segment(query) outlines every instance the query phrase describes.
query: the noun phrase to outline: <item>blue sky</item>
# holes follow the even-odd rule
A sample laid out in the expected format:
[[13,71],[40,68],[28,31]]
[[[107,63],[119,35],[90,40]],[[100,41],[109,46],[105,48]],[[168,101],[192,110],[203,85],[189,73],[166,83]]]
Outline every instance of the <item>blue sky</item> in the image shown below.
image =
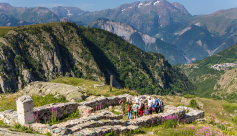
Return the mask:
[[[90,11],[96,11],[110,8],[114,8],[119,6],[125,3],[132,3],[138,1],[138,0],[0,0],[0,2],[4,2],[9,3],[13,6],[20,7],[32,7],[39,6],[51,8],[57,6],[69,6],[78,7],[83,10]],[[237,7],[237,0],[168,0],[166,1],[173,2],[177,2],[185,6],[185,7],[192,15],[209,14],[214,12],[218,10],[224,9],[233,8]],[[139,0],[141,1],[146,1],[144,0]]]

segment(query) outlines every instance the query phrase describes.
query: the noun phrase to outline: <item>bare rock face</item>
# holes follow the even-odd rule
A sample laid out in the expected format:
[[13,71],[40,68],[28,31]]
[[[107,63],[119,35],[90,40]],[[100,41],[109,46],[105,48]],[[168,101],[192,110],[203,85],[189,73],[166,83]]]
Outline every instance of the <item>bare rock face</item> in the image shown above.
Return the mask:
[[27,95],[47,95],[52,94],[56,96],[65,96],[66,100],[71,101],[77,101],[84,100],[87,96],[88,95],[83,92],[85,91],[83,91],[77,87],[75,87],[71,85],[69,85],[57,83],[44,82],[36,81],[37,82],[33,82],[27,85],[23,90]]
[[118,22],[109,20],[107,19],[101,18],[89,23],[89,26],[100,28],[113,33],[121,37],[125,40],[131,44],[135,45],[141,49],[147,52],[151,52],[160,53],[165,56],[168,61],[172,64],[181,63],[191,63],[192,61],[185,55],[183,51],[182,51],[174,45],[169,44],[153,37],[147,34],[142,33],[136,29],[132,26],[126,23]]

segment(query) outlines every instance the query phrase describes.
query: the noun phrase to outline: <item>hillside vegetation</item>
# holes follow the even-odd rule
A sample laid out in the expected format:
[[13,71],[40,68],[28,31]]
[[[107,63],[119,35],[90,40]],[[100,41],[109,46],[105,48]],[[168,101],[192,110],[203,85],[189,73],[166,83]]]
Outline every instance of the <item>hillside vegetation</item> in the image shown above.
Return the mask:
[[28,83],[34,81],[48,81],[60,77],[77,77],[97,81],[101,83],[109,83],[110,74],[113,74],[117,83],[115,87],[124,87],[137,90],[140,94],[157,94],[180,93],[186,93],[189,91],[193,91],[193,85],[183,73],[179,69],[170,65],[161,54],[153,53],[147,53],[123,40],[123,39],[109,32],[99,29],[83,27],[78,27],[76,24],[67,22],[68,23],[55,23],[17,27],[10,31],[1,40],[0,46],[1,66],[0,64],[1,77],[0,81],[1,85],[1,90],[4,92],[13,92],[24,87]]
[[[211,68],[211,65],[217,64],[230,63],[236,63],[237,57],[236,55],[237,51],[237,44],[235,44],[230,47],[214,55],[188,65],[182,65],[181,68],[189,78],[191,80],[194,82],[197,88],[196,95],[202,97],[214,98],[221,99],[225,99],[231,102],[235,102],[236,100],[236,93],[233,89],[234,88],[236,87],[235,74],[234,72],[237,70],[233,69],[232,71],[227,71],[227,75],[223,69],[219,71]],[[227,92],[227,91],[230,86],[232,86],[232,90]],[[224,85],[223,83],[225,80],[226,84]],[[228,80],[227,82],[227,78],[228,76]],[[213,93],[216,92],[218,93]]]

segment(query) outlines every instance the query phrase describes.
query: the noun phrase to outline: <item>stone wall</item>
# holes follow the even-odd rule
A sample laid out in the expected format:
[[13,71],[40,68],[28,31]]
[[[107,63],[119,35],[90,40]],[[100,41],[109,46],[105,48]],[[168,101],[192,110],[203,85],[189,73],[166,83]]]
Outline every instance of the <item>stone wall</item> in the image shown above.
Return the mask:
[[[52,134],[59,135],[73,134],[74,135],[88,135],[99,134],[104,135],[112,130],[116,130],[117,133],[125,133],[129,131],[129,130],[133,131],[137,129],[142,126],[146,126],[148,127],[152,125],[158,125],[162,124],[162,118],[167,117],[173,115],[177,115],[180,121],[185,121],[186,123],[190,123],[196,120],[204,117],[204,111],[194,109],[181,106],[177,107],[167,105],[163,106],[164,112],[162,113],[139,117],[139,118],[127,121],[121,120],[124,117],[121,115],[116,115],[108,111],[102,109],[112,106],[118,105],[121,98],[127,98],[132,96],[126,94],[112,97],[101,97],[88,101],[78,103],[74,102],[63,103],[55,104],[51,104],[39,107],[35,107],[33,111],[36,116],[37,114],[41,122],[46,118],[47,120],[52,114],[52,108],[57,108],[57,116],[61,117],[65,114],[69,114],[75,112],[78,108],[83,117],[77,119],[71,120],[50,126],[48,125],[35,122],[31,126],[34,130],[38,131],[44,134],[48,132]],[[12,110],[7,110],[9,111],[0,112],[0,119],[6,123],[11,125],[17,122],[18,117],[17,112]],[[144,96],[144,100],[148,98],[148,96]],[[188,109],[189,113],[186,113]]]
[[69,103],[64,103],[52,104],[46,105],[39,107],[35,107],[34,110],[34,115],[37,116],[37,117],[40,121],[41,122],[45,120],[45,119],[47,120],[51,117],[52,113],[52,110],[55,109],[56,109],[57,113],[56,113],[58,118],[62,118],[65,115],[70,114],[76,112],[77,109],[79,104],[75,102],[67,102]]

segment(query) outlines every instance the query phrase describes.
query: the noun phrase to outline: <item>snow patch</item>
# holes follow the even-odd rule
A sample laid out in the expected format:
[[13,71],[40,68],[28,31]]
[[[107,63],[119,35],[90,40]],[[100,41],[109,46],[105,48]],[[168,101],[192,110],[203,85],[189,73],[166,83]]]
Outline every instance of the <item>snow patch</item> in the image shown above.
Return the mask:
[[138,8],[140,8],[143,4],[144,3],[139,3]]
[[126,10],[127,9],[123,9],[122,12]]
[[131,8],[133,7],[129,7],[127,8]]
[[153,3],[153,5],[157,5],[161,2],[159,1],[157,1]]
[[151,4],[151,2],[150,2],[146,4],[144,5],[146,6]]
[[66,10],[68,11],[68,14],[66,15],[70,16],[74,14],[70,14],[70,10]]

